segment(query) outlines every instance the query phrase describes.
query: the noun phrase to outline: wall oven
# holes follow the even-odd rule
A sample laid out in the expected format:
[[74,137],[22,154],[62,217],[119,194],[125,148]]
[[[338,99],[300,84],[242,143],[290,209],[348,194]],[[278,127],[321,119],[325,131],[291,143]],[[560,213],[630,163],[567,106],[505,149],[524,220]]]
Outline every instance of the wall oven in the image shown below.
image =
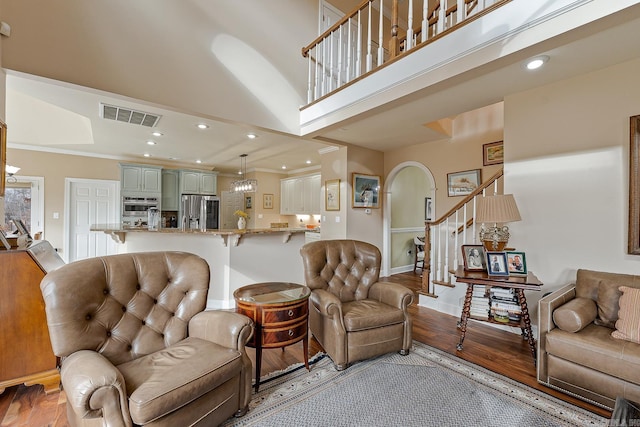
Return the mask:
[[131,225],[138,221],[146,222],[148,215],[148,210],[151,208],[159,208],[159,202],[158,198],[152,197],[136,197],[124,196],[122,199],[122,223]]

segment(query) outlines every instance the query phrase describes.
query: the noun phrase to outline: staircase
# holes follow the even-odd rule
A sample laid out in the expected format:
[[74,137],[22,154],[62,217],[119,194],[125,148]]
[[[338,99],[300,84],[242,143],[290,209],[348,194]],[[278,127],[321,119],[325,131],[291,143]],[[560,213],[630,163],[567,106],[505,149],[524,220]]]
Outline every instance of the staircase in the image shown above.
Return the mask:
[[431,297],[437,298],[438,286],[451,287],[455,286],[452,282],[452,272],[462,263],[461,256],[461,246],[467,244],[481,244],[478,237],[479,225],[475,221],[477,199],[488,194],[503,194],[504,171],[502,169],[481,185],[473,192],[467,196],[439,219],[425,222],[425,261],[423,271],[421,288],[417,293]]

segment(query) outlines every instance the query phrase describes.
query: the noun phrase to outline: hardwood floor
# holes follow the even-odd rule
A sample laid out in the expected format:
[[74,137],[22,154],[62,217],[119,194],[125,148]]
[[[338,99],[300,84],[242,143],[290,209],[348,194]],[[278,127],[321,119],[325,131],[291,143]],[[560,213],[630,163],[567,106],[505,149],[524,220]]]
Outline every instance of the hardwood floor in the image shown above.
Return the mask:
[[[455,350],[459,337],[456,325],[458,318],[418,306],[414,303],[410,308],[413,318],[413,339],[439,349],[544,392],[603,416],[610,417],[610,412],[543,386],[537,383],[535,368],[528,344],[521,336],[494,328],[478,322],[469,322],[462,352]],[[43,426],[60,427],[67,426],[66,411],[66,398],[64,392],[45,395],[41,386],[37,385],[32,387],[18,386],[8,388],[0,397],[0,427],[38,427]],[[283,349],[263,349],[262,376],[302,361],[302,344],[298,343]],[[421,285],[419,275],[409,272],[391,276],[384,280],[402,284],[417,291]],[[309,352],[310,357],[323,350],[314,338],[309,341]],[[250,358],[255,362],[255,350],[248,349]]]

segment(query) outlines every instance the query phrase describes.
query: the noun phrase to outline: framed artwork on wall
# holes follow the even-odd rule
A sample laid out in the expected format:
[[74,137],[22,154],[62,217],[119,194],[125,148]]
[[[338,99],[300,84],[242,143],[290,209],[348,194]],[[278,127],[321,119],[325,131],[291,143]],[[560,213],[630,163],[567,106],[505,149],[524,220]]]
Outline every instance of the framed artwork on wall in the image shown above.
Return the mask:
[[325,181],[325,211],[340,211],[340,179],[334,179]]
[[503,141],[499,141],[495,142],[489,143],[483,145],[483,165],[486,166],[498,164],[502,164],[504,160],[504,154]]
[[273,209],[273,194],[264,194],[263,197],[263,209]]
[[628,230],[628,254],[640,255],[640,115],[630,117],[630,146],[629,169],[629,207]]
[[252,209],[252,196],[246,196],[245,199],[245,209]]
[[352,207],[357,208],[380,208],[380,199],[379,195],[380,189],[380,176],[369,175],[357,173],[353,173],[353,190]]
[[481,170],[479,169],[465,171],[452,173],[447,174],[448,197],[457,196],[464,196],[473,192],[481,183]]

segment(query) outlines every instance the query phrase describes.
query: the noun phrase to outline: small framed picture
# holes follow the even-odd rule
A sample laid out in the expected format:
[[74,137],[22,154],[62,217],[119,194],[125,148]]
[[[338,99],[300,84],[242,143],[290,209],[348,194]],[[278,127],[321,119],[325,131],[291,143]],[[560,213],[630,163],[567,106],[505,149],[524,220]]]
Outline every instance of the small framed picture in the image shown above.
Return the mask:
[[29,237],[31,237],[29,232],[26,226],[22,220],[22,219],[13,218],[12,221],[17,229],[18,233],[21,235],[25,235]]
[[481,170],[479,169],[465,171],[452,173],[447,173],[447,178],[448,196],[463,196],[471,194],[481,183]]
[[252,209],[252,196],[246,196],[245,199],[245,208],[248,209]]
[[433,219],[433,211],[432,198],[430,197],[425,197],[425,221],[432,221]]
[[263,197],[263,209],[273,209],[273,199],[274,195],[272,194],[264,194]]
[[504,154],[503,141],[498,141],[490,143],[483,144],[483,165],[486,166],[498,164],[502,164],[504,160]]
[[381,181],[379,176],[361,174],[359,173],[353,173],[353,185],[352,189],[353,193],[352,206],[354,208],[380,208],[380,197]]
[[325,211],[340,211],[340,179],[334,179],[325,181]]
[[507,257],[505,252],[491,251],[486,251],[486,261],[487,271],[490,276],[509,276],[509,271],[507,265]]
[[486,268],[486,264],[484,252],[484,249],[482,245],[463,245],[461,246],[464,265],[464,269],[470,271],[484,271]]
[[527,275],[527,270],[525,254],[524,252],[514,251],[506,251],[507,259],[508,270],[511,275]]

